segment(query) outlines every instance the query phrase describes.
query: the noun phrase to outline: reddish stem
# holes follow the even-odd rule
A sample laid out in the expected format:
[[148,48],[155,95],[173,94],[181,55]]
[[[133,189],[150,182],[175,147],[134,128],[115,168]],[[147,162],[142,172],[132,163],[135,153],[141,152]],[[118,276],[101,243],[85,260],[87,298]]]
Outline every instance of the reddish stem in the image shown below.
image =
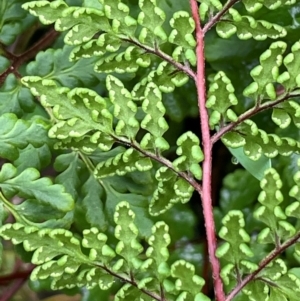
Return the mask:
[[300,232],[298,232],[298,233],[280,246],[280,247],[276,248],[265,257],[259,264],[258,269],[244,278],[241,282],[237,284],[235,288],[233,288],[231,292],[226,296],[226,300],[224,301],[231,301],[248,283],[255,279],[256,276],[270,263],[279,255],[283,253],[287,248],[297,243],[300,237]]
[[211,264],[214,284],[215,297],[217,301],[225,301],[225,296],[223,288],[223,284],[220,275],[220,263],[215,254],[216,253],[217,243],[212,203],[211,190],[212,157],[212,146],[209,125],[209,119],[206,107],[206,94],[205,71],[204,39],[204,33],[201,26],[198,11],[197,0],[190,0],[190,3],[193,17],[196,27],[196,35],[197,45],[196,49],[197,61],[196,85],[197,89],[199,111],[201,122],[201,129],[204,159],[202,167],[203,171],[202,188],[202,202],[205,224],[208,249],[209,259]]
[[5,71],[1,74],[0,75],[0,85],[4,83],[5,80],[10,73],[14,73],[17,77],[21,77],[19,73],[18,72],[18,68],[26,62],[35,57],[39,51],[40,51],[46,48],[52,44],[59,34],[59,32],[57,32],[53,29],[50,29],[41,39],[30,48],[22,54],[18,56],[15,55],[7,51],[6,52],[6,57],[12,61],[11,66]]
[[218,13],[211,18],[205,25],[203,29],[204,34],[205,33],[211,29],[216,23],[220,21],[223,15],[227,13],[230,8],[235,4],[241,0],[229,0]]
[[27,280],[31,273],[34,268],[34,265],[32,265],[25,271],[16,271],[11,275],[2,276],[2,282],[5,283],[5,279],[7,280],[12,279],[13,276],[15,280],[13,281],[12,282],[11,286],[7,288],[3,294],[0,298],[0,301],[7,301],[11,299],[15,294],[22,286]]

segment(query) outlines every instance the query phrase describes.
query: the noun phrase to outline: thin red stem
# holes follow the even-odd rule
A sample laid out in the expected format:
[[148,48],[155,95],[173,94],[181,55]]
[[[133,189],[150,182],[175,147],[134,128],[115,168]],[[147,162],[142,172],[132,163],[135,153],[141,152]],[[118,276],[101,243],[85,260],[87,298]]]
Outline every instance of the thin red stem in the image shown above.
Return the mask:
[[[32,264],[27,270],[23,271],[16,271],[11,275],[1,276],[3,283],[5,283],[5,277],[7,281],[13,279],[12,284],[9,286],[7,288],[0,298],[0,301],[9,301],[16,293],[28,279],[34,267]],[[13,275],[14,278],[10,277]]]
[[231,301],[246,285],[250,282],[270,263],[279,255],[283,253],[287,248],[298,242],[298,241],[300,237],[300,232],[294,236],[284,243],[279,247],[275,249],[266,256],[259,264],[259,266],[257,270],[247,276],[239,283],[237,285],[226,297],[226,301]]
[[0,85],[3,84],[7,77],[10,73],[14,73],[17,77],[21,77],[18,71],[19,67],[23,65],[26,62],[33,58],[37,55],[37,53],[51,45],[55,39],[56,39],[60,32],[56,32],[54,29],[50,29],[41,39],[30,48],[26,51],[20,55],[17,56],[13,54],[6,51],[5,56],[9,58],[11,61],[11,66],[7,68],[8,69],[1,74],[0,75]]
[[228,132],[232,130],[244,121],[261,112],[272,108],[281,103],[294,97],[299,97],[300,95],[299,93],[293,93],[293,92],[287,94],[280,98],[274,101],[269,101],[262,104],[263,105],[256,106],[250,109],[244,113],[240,115],[237,121],[230,123],[222,128],[216,133],[211,137],[211,143],[213,144],[217,142],[220,138]]
[[205,33],[211,29],[216,23],[220,21],[223,15],[227,13],[230,8],[236,3],[240,1],[241,0],[230,0],[225,4],[223,8],[206,23],[203,29],[204,34]]
[[214,219],[213,216],[213,212],[211,191],[212,157],[212,146],[210,133],[208,112],[206,108],[206,93],[205,70],[204,39],[204,33],[201,26],[198,11],[197,0],[190,0],[192,14],[196,27],[196,35],[197,45],[196,49],[197,61],[197,67],[196,82],[198,101],[199,111],[201,122],[201,129],[204,159],[202,166],[203,171],[202,188],[202,202],[205,224],[208,249],[209,258],[212,270],[214,285],[215,297],[217,301],[225,301],[225,296],[223,288],[223,284],[220,275],[220,263],[215,254],[216,253],[217,243]]

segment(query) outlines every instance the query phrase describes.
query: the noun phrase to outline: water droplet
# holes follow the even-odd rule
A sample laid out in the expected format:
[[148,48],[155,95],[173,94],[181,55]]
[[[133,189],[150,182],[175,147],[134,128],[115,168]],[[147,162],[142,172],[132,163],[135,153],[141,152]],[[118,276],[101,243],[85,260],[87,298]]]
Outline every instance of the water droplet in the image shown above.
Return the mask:
[[239,164],[239,162],[237,158],[236,157],[232,157],[231,160],[232,164],[237,165]]

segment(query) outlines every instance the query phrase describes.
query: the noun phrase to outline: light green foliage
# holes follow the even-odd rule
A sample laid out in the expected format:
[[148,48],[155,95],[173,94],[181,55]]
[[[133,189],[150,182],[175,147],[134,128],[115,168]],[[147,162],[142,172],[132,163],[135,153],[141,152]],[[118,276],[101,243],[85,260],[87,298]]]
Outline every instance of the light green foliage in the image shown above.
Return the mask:
[[30,26],[35,21],[33,17],[28,13],[21,8],[23,1],[21,0],[1,0],[0,13],[0,43],[3,43],[5,45],[10,45],[16,38],[20,34]]
[[[157,271],[157,276],[160,283],[164,281],[171,274],[170,269],[166,261],[169,259],[169,252],[167,248],[171,241],[170,236],[168,232],[169,228],[164,222],[159,222],[153,226],[152,230],[152,234],[148,240],[149,246],[147,250],[146,255],[148,259],[142,263],[141,269],[147,271]],[[154,281],[154,278],[148,280],[145,284],[149,281]]]
[[[45,1],[34,1],[24,4],[23,7],[39,17],[41,22],[45,24],[55,23],[55,29],[59,31],[68,31],[64,40],[66,44],[77,46],[70,54],[70,59],[77,60],[82,57],[86,58],[102,56],[95,64],[95,72],[113,72],[122,73],[135,72],[141,67],[148,67],[151,62],[150,53],[155,52],[159,44],[165,41],[167,37],[162,25],[166,15],[156,4],[155,0],[147,1],[139,0],[140,12],[136,21],[129,14],[129,7],[118,0],[113,5],[110,1],[102,0],[102,9],[75,7],[69,7],[62,1],[58,0],[53,2]],[[182,61],[182,51],[193,66],[196,60],[194,51],[195,43],[192,33],[194,27],[192,18],[188,16],[188,12],[179,12],[174,14],[170,25],[174,28],[170,36],[170,42],[180,46],[172,55],[177,60]],[[176,86],[182,86],[189,78],[183,73],[178,71],[165,61],[158,65],[153,65],[154,69],[145,79],[145,83],[154,81],[163,92],[172,92]],[[138,36],[135,36],[135,30],[138,22],[142,27]],[[93,38],[97,32],[101,32],[97,39]],[[57,7],[61,9],[57,14]],[[131,41],[135,43],[130,45]]]
[[169,41],[174,44],[179,45],[175,49],[172,56],[177,60],[179,60],[179,53],[181,54],[183,51],[186,58],[190,63],[192,65],[196,65],[196,56],[193,50],[195,48],[196,44],[193,34],[192,34],[195,28],[194,20],[190,17],[189,13],[183,11],[175,13],[173,17],[170,21],[171,26],[173,29],[169,37]]
[[[63,186],[58,184],[53,184],[49,178],[40,178],[39,172],[33,168],[27,168],[18,174],[16,168],[9,163],[3,165],[0,174],[0,186],[3,194],[1,197],[4,204],[14,215],[18,221],[30,225],[37,223],[41,223],[45,226],[50,226],[53,221],[52,219],[61,218],[68,212],[72,210],[74,206],[74,200],[65,190]],[[21,204],[13,205],[5,199],[9,199],[17,195],[25,200]],[[44,218],[48,221],[43,222]]]
[[299,87],[300,85],[300,76],[298,70],[296,66],[299,65],[300,61],[300,43],[298,40],[291,48],[291,52],[285,56],[284,60],[283,58],[283,63],[287,70],[278,76],[277,81],[282,84],[287,92],[292,91],[295,87]]
[[28,121],[22,119],[18,119],[16,115],[8,113],[0,116],[0,153],[1,157],[11,160],[15,160],[18,158],[20,150],[24,148],[30,144],[35,147],[41,147],[49,141],[45,135],[47,131],[48,127],[47,123],[42,119],[36,118],[32,120]]
[[191,300],[194,296],[195,300],[208,301],[210,299],[203,295],[200,291],[204,284],[203,279],[195,274],[195,269],[193,265],[182,260],[172,263],[171,270],[171,274],[174,278],[178,278],[175,283],[176,290],[182,291],[179,296],[177,300]]
[[287,268],[284,262],[280,259],[276,259],[269,265],[266,268],[259,276],[259,280],[256,280],[247,285],[243,291],[244,295],[245,293],[251,301],[273,300],[277,301],[282,300],[287,300],[296,301],[298,297],[297,297],[300,291],[300,279],[295,275],[291,272],[287,271]]
[[271,44],[269,49],[263,53],[260,57],[260,63],[262,64],[257,66],[249,72],[254,80],[244,91],[245,96],[253,98],[259,101],[260,100],[267,98],[274,100],[277,96],[273,82],[276,81],[279,74],[279,68],[281,65],[283,60],[282,55],[286,49],[286,43],[282,42],[275,42]]
[[[164,212],[180,201],[184,203],[188,201],[190,198],[194,189],[186,182],[182,179],[177,180],[176,174],[170,170],[166,167],[162,167],[157,170],[155,177],[158,183],[157,188],[154,192],[150,205],[149,210],[152,215],[158,215]],[[174,191],[175,185],[179,188],[183,188],[183,193],[178,189]]]
[[[153,195],[150,205],[150,213],[153,215],[158,215],[164,212],[170,208],[175,204],[179,202],[186,203],[191,197],[194,190],[192,186],[185,180],[177,177],[175,173],[166,167],[164,166],[157,170],[155,177],[158,182],[158,186]],[[191,132],[187,132],[178,138],[177,143],[178,148],[177,148],[176,152],[179,157],[173,162],[174,169],[180,172],[185,171],[189,171],[196,179],[201,179],[202,175],[202,171],[199,164],[203,159],[203,154],[199,144],[199,139]],[[187,151],[191,152],[189,158],[185,155]]]
[[142,79],[138,84],[136,84],[133,90],[133,95],[136,97],[140,97],[140,94],[144,94],[144,90],[148,82],[154,82],[159,88],[163,93],[169,93],[174,91],[175,87],[180,87],[187,83],[188,80],[188,76],[182,72],[178,72],[176,68],[170,64],[164,61],[157,66],[156,70],[151,71],[146,78]]
[[[299,237],[300,199],[300,173],[295,165],[300,149],[299,135],[300,117],[299,101],[300,81],[299,2],[294,0],[223,1],[217,0],[178,1],[162,0],[68,0],[40,1],[0,0],[0,158],[3,162],[0,171],[0,236],[16,245],[17,254],[36,265],[31,275],[33,286],[82,294],[82,300],[153,301],[209,301],[211,296],[217,300],[256,301],[298,301],[300,292],[300,248]],[[235,169],[219,140],[230,150],[234,164],[240,164],[244,169]],[[4,224],[10,214],[17,221],[12,224]],[[196,30],[198,12],[200,17],[200,32]],[[225,295],[223,299],[220,275],[223,281]],[[213,235],[215,221],[218,236]],[[193,201],[197,194],[201,202]]]
[[123,3],[119,0],[115,1],[103,0],[98,1],[102,3],[104,12],[107,18],[112,20],[112,28],[115,33],[125,34],[126,35],[131,36],[135,33],[137,23],[136,20],[129,15],[129,7]]
[[[287,216],[289,216],[299,218],[300,214],[299,210],[300,202],[300,193],[299,195],[300,189],[299,191],[300,180],[299,182],[300,172],[298,171],[297,171],[293,178],[293,179],[296,184],[291,188],[289,192],[289,196],[294,198],[298,201],[292,203],[286,208],[285,212]],[[300,160],[298,160],[298,168],[300,165]]]
[[224,72],[221,71],[215,75],[210,84],[208,94],[208,98],[206,103],[206,107],[213,110],[211,114],[210,113],[210,118],[209,123],[211,128],[214,128],[214,126],[225,123],[229,121],[236,121],[237,117],[233,110],[229,107],[237,105],[238,101],[234,93],[234,88],[229,79]]
[[269,38],[275,39],[283,37],[287,34],[286,30],[278,24],[271,23],[264,20],[257,20],[250,16],[242,16],[236,9],[230,8],[226,17],[226,21],[218,23],[216,29],[219,36],[223,38],[230,38],[235,32],[240,40],[246,40],[252,38],[259,41]]
[[108,76],[106,82],[107,88],[109,92],[109,96],[110,100],[114,106],[114,116],[119,120],[116,126],[115,130],[117,135],[122,136],[129,137],[127,138],[133,139],[137,133],[139,127],[139,123],[135,117],[136,111],[137,113],[137,108],[136,104],[132,100],[132,96],[130,92],[125,88],[121,81],[116,78],[112,76]]
[[148,0],[150,1],[143,0],[139,0],[139,4],[141,11],[138,16],[138,23],[144,27],[139,34],[139,40],[144,44],[148,44],[153,45],[153,41],[158,40],[164,41],[167,39],[167,35],[161,26],[165,20],[165,14],[156,4],[156,0]]
[[157,86],[153,83],[149,83],[145,90],[145,94],[144,99],[142,105],[142,109],[146,114],[141,123],[141,128],[142,128],[149,132],[149,133],[144,136],[141,142],[141,147],[145,149],[154,149],[165,150],[169,148],[168,142],[162,137],[164,133],[169,129],[168,125],[164,117],[166,111],[164,106],[162,102],[162,96],[160,91]]
[[281,128],[287,128],[290,124],[292,120],[296,127],[300,127],[300,118],[299,120],[300,112],[300,107],[298,103],[292,100],[291,100],[280,104],[274,108],[272,114],[272,118],[273,122]]
[[[177,140],[177,144],[178,148],[177,148],[176,152],[179,157],[173,162],[173,166],[180,171],[190,171],[194,177],[200,180],[202,176],[202,172],[199,163],[204,159],[202,151],[199,145],[200,143],[199,138],[195,134],[191,132],[187,132],[180,136]],[[186,154],[189,150],[191,155],[187,158]]]
[[39,76],[44,79],[54,80],[58,84],[62,86],[72,88],[79,87],[91,87],[97,84],[104,78],[93,70],[94,64],[97,60],[95,57],[91,58],[83,59],[77,62],[71,62],[65,58],[70,56],[70,54],[74,47],[66,45],[61,49],[48,49],[44,52],[39,52],[34,61],[31,62],[27,65],[26,70],[27,74],[30,75]]
[[[150,55],[146,53],[142,50],[134,46],[129,46],[125,51],[117,54],[108,55],[99,59],[96,64],[95,69],[98,72],[113,73],[111,72],[122,73],[133,73],[138,71],[139,67],[144,67],[144,68],[148,67],[151,63],[151,59]],[[105,37],[103,34],[103,39],[105,39],[102,43],[106,45],[109,44],[111,45],[113,51],[117,51],[120,46],[120,40],[113,40],[110,35],[107,34]]]
[[[135,216],[128,203],[122,202],[117,205],[114,217],[116,225],[115,230],[115,236],[118,242],[114,249],[107,244],[107,236],[94,227],[83,231],[81,238],[74,237],[73,233],[64,229],[52,229],[48,228],[42,229],[30,226],[25,226],[19,223],[7,224],[0,229],[0,236],[7,240],[11,239],[15,245],[22,244],[26,251],[33,252],[32,261],[36,266],[31,275],[32,280],[51,278],[51,289],[58,289],[80,287],[85,286],[90,289],[98,285],[103,290],[109,289],[115,281],[115,277],[127,282],[117,293],[117,300],[123,300],[127,298],[135,301],[137,297],[149,299],[144,293],[164,294],[168,295],[170,287],[174,287],[175,300],[190,300],[190,298],[206,301],[211,300],[199,292],[204,284],[204,280],[195,274],[194,266],[182,260],[175,262],[170,268],[167,262],[169,255],[167,247],[170,243],[170,237],[168,233],[168,226],[163,222],[158,222],[152,228],[152,234],[148,239],[149,246],[146,251],[147,259],[143,260],[141,254],[145,248],[138,241],[139,231],[134,222]],[[150,273],[151,277],[135,279],[136,273],[141,273],[140,268],[146,272],[145,276]],[[173,284],[170,275],[176,280]],[[150,290],[148,290],[148,286],[151,281]],[[191,277],[192,282],[186,280]]]
[[[224,258],[227,264],[222,268],[221,275],[224,282],[228,285],[232,279],[237,281],[245,274],[252,272],[256,270],[258,266],[250,261],[248,260],[254,255],[249,245],[250,239],[250,235],[244,230],[245,224],[244,216],[242,212],[237,210],[232,210],[223,218],[222,223],[223,225],[219,232],[219,236],[225,241],[217,250],[216,255],[220,258]],[[232,232],[231,229],[235,229],[236,232]]]
[[[82,149],[87,152],[91,152],[95,149],[97,145],[104,150],[109,150],[113,143],[113,139],[109,134],[113,133],[112,126],[113,115],[106,109],[107,105],[107,101],[95,92],[91,90],[83,88],[77,88],[70,90],[67,88],[57,88],[55,82],[47,79],[43,80],[38,77],[25,77],[23,80],[24,84],[30,87],[34,95],[41,97],[41,103],[46,107],[53,107],[53,114],[55,119],[57,119],[57,123],[50,129],[49,136],[61,140],[60,146],[65,143],[70,143],[70,140],[74,140],[78,143],[82,139],[90,132],[88,145],[83,144]],[[51,86],[52,92],[49,96],[47,91]],[[73,129],[76,124],[76,130]],[[77,106],[73,106],[76,102]],[[99,123],[100,119],[103,123]],[[111,143],[109,147],[107,143]]]
[[294,152],[298,152],[300,146],[299,142],[294,139],[286,137],[281,138],[277,135],[273,134],[268,134],[264,131],[258,128],[256,124],[251,120],[246,120],[234,129],[235,130],[224,135],[222,139],[225,145],[233,148],[244,147],[244,152],[250,159],[254,160],[258,160],[262,154],[269,158],[273,158],[279,154],[285,156],[289,156]]
[[252,0],[242,0],[243,3],[248,12],[253,13],[257,11],[263,7],[264,6],[271,10],[274,10],[284,5],[290,5],[295,4],[296,0],[267,0],[269,1],[261,0],[256,1]]
[[122,202],[117,206],[116,211],[114,218],[115,222],[117,225],[115,229],[115,236],[119,241],[116,247],[116,253],[120,255],[123,259],[117,261],[114,267],[114,270],[118,271],[122,268],[124,269],[124,259],[127,265],[128,263],[128,271],[126,267],[125,269],[128,273],[132,268],[136,268],[140,265],[136,257],[143,251],[143,247],[137,239],[138,235],[138,228],[135,226],[134,221],[135,215],[127,203]]
[[100,163],[96,166],[95,175],[98,178],[104,178],[108,176],[111,176],[116,174],[120,176],[124,175],[128,172],[132,172],[136,170],[142,171],[146,171],[152,169],[152,164],[150,158],[144,158],[136,151],[132,147],[123,152],[125,153],[120,153],[116,156]]
[[258,197],[258,201],[262,204],[254,213],[255,218],[261,221],[268,226],[259,233],[258,237],[259,243],[272,243],[276,245],[280,244],[283,238],[288,238],[295,234],[295,230],[293,226],[286,221],[286,216],[283,211],[279,205],[283,200],[283,196],[280,190],[282,183],[278,174],[273,168],[265,172],[265,178],[261,181],[261,185],[262,191]]
[[204,20],[206,16],[209,12],[214,11],[219,11],[221,10],[223,6],[221,1],[217,0],[205,0],[201,2],[203,3],[202,4],[199,9],[199,13],[202,20]]
[[[225,241],[218,249],[216,255],[227,263],[222,269],[221,274],[224,281],[227,285],[237,282],[246,275],[258,269],[258,265],[254,260],[254,254],[251,248],[252,244],[273,244],[278,248],[286,241],[294,238],[297,234],[295,228],[286,220],[286,216],[280,205],[283,200],[283,196],[281,192],[282,183],[278,174],[275,170],[271,168],[265,172],[265,176],[260,185],[262,190],[258,198],[262,206],[258,207],[253,214],[254,217],[268,226],[259,233],[256,238],[251,239],[245,228],[245,220],[242,212],[237,210],[231,210],[222,220],[223,225],[219,232],[219,236]],[[254,281],[250,282],[243,290],[243,293],[248,296],[249,300],[296,300],[298,294],[300,289],[300,278],[292,270],[288,270],[287,264],[283,259],[277,258],[272,261],[254,277]],[[297,216],[299,204],[298,200],[286,208],[287,215],[292,216]],[[296,184],[289,194],[295,197],[296,191],[300,190]],[[294,176],[296,181],[298,173]],[[296,244],[295,252],[298,252]]]
[[[6,79],[2,86],[0,88],[0,110],[1,114],[8,113],[15,113],[18,117],[22,117],[26,113],[32,112],[34,109],[34,103],[33,98],[29,90],[25,87],[21,85],[20,81],[18,81],[14,74],[10,74]],[[9,63],[9,60],[0,56],[0,62],[1,62],[0,71],[1,73],[5,71],[5,68],[3,70],[1,67],[6,67],[6,63]]]
[[33,16],[38,16],[40,20],[43,24],[51,24],[55,22],[59,17],[61,17],[63,9],[67,7],[67,5],[64,1],[60,0],[57,0],[52,2],[46,1],[39,1],[38,5],[37,6],[35,2],[28,2],[22,6],[22,7],[30,12],[30,14],[35,15]]

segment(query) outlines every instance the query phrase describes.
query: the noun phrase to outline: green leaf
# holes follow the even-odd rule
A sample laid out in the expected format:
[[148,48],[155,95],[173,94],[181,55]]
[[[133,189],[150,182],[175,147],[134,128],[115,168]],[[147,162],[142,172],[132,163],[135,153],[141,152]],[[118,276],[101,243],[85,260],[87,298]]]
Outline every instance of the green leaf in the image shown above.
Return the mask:
[[17,37],[19,35],[34,23],[35,19],[22,9],[23,0],[3,0],[1,4],[0,11],[0,17],[1,21],[0,26],[0,42],[5,45],[9,45],[13,43]]
[[[193,19],[188,12],[184,11],[179,11],[174,13],[173,17],[170,21],[170,24],[173,29],[170,34],[168,38],[169,42],[179,46],[174,50],[173,55],[174,58],[178,57],[175,52],[183,52],[185,57],[192,65],[196,65],[196,57],[195,53],[196,41],[193,35],[195,28],[195,23]],[[176,59],[181,61],[181,59]]]
[[[77,143],[84,139],[86,143],[79,144],[79,148],[91,154],[97,146],[108,151],[114,142],[111,134],[113,133],[112,126],[113,115],[106,109],[107,105],[107,100],[100,96],[92,90],[84,88],[76,88],[72,90],[65,88],[57,88],[55,82],[50,80],[42,79],[38,77],[25,77],[22,80],[25,85],[30,87],[32,92],[36,96],[40,96],[42,105],[47,108],[52,106],[54,116],[59,120],[49,131],[50,138],[57,138],[68,145],[71,141]],[[50,95],[48,92],[50,87],[53,89]],[[63,147],[58,142],[57,147]]]
[[143,250],[143,246],[139,242],[137,239],[138,235],[138,229],[134,223],[135,214],[130,208],[128,202],[122,202],[117,205],[116,210],[114,217],[115,222],[117,225],[115,229],[115,236],[119,241],[116,247],[116,253],[123,257],[127,263],[130,269],[136,265],[137,257]]
[[[154,34],[155,38],[164,41],[167,39],[167,35],[161,26],[162,26],[165,20],[166,16],[163,10],[159,8],[156,4],[156,0],[139,0],[139,6],[141,10],[139,14],[137,19],[138,23],[144,27],[141,31],[139,39],[143,42],[145,42],[145,37],[149,35],[148,30]],[[148,36],[149,40],[152,39]],[[153,45],[153,38],[152,43]]]
[[124,284],[126,285],[122,286],[115,296],[115,300],[118,301],[138,301],[142,300],[147,301],[152,301],[153,299],[146,295],[142,293],[139,289],[128,284]]
[[252,38],[259,41],[264,40],[268,38],[277,39],[280,37],[284,37],[287,33],[285,29],[279,25],[268,22],[264,20],[256,20],[250,16],[244,16],[240,15],[238,11],[232,8],[230,8],[226,16],[224,21],[218,22],[216,29],[219,36],[226,39],[230,37],[236,32],[239,39],[246,40]]
[[62,86],[71,88],[80,87],[93,87],[105,78],[94,71],[94,65],[97,60],[97,57],[89,58],[84,58],[74,63],[67,59],[75,48],[67,45],[66,45],[61,49],[48,49],[45,51],[40,51],[37,55],[34,61],[30,62],[26,67],[27,75],[38,76],[42,78],[53,80]]
[[[110,73],[114,72],[122,74],[123,73],[134,73],[138,71],[139,67],[147,68],[151,63],[151,58],[150,54],[145,52],[144,50],[134,46],[129,46],[125,51],[120,53],[108,55],[100,58],[95,65],[95,71],[101,73]],[[115,46],[110,47],[115,47],[114,50],[120,47],[120,43],[117,42]],[[110,42],[108,39],[105,44]]]
[[292,100],[290,100],[279,104],[274,108],[272,114],[272,118],[273,122],[281,128],[287,128],[290,124],[292,120],[295,125],[295,126],[299,128],[300,126],[300,107],[298,103]]
[[[114,252],[105,244],[106,240],[106,236],[94,228],[83,232],[83,240],[81,241],[73,236],[72,232],[64,229],[44,229],[40,230],[34,227],[25,227],[21,224],[16,223],[14,224],[7,224],[0,229],[0,235],[5,239],[12,239],[14,244],[18,244],[22,243],[26,251],[34,251],[32,260],[37,266],[33,271],[31,275],[31,280],[46,279],[51,277],[51,289],[60,289],[86,286],[92,288],[98,283],[101,289],[107,289],[114,283],[114,277],[110,275],[99,267],[99,263],[94,264],[94,259],[99,259],[108,262],[115,256]],[[81,243],[84,248],[90,249],[89,256],[86,255],[82,252]]]
[[[148,237],[152,226],[153,222],[149,215],[148,210],[149,202],[149,198],[146,193],[142,193],[144,186],[140,186],[140,191],[134,191],[133,187],[130,187],[130,185],[125,185],[129,182],[130,183],[129,179],[123,178],[112,177],[107,179],[106,178],[103,184],[103,187],[106,194],[105,205],[105,210],[107,218],[110,222],[115,211],[116,206],[124,201],[128,202],[131,209],[135,214],[135,223],[138,227],[140,236],[144,237]],[[136,181],[137,185],[140,182]],[[151,182],[148,183],[151,185]]]
[[145,135],[142,140],[141,143],[142,148],[148,149],[148,148],[152,149],[165,150],[169,148],[168,142],[162,137],[164,133],[169,129],[168,125],[164,117],[166,111],[164,106],[162,102],[162,96],[160,91],[158,87],[152,82],[147,85],[145,91],[145,98],[142,104],[142,109],[145,113],[145,117],[143,119],[141,123],[141,127],[150,133]]
[[199,144],[200,144],[199,138],[193,133],[189,131],[180,136],[177,140],[177,145],[178,147],[176,152],[179,157],[173,162],[173,166],[180,171],[190,171],[196,179],[200,180],[202,177],[202,172],[201,168],[199,164],[204,158],[202,151]]
[[66,8],[68,7],[65,1],[60,0],[52,1],[53,2],[41,0],[43,1],[34,1],[28,2],[22,5],[23,10],[27,10],[33,15],[39,17],[40,21],[44,24],[48,25],[53,23],[62,15],[62,11]]
[[81,201],[86,217],[87,222],[92,226],[99,228],[97,229],[105,230],[107,227],[107,220],[104,211],[103,197],[104,191],[103,187],[99,183],[92,174],[82,186],[81,189],[81,195],[82,199]]
[[106,0],[100,0],[100,2],[104,7],[104,12],[107,18],[112,20],[112,28],[115,33],[124,34],[130,37],[134,35],[136,29],[137,23],[137,21],[129,15],[129,12],[130,8],[119,0],[114,1]]
[[262,281],[256,280],[251,282],[243,289],[243,293],[247,295],[250,301],[259,301],[268,300],[269,298],[269,289],[268,285],[264,282]]
[[282,55],[286,49],[287,45],[285,42],[278,41],[271,44],[268,50],[265,51],[260,57],[260,65],[259,65],[252,69],[250,73],[252,77],[255,81],[245,88],[243,95],[247,97],[250,97],[256,100],[261,100],[265,98],[273,100],[277,97],[273,82],[276,81],[279,75],[279,67],[281,66],[283,58]]
[[133,96],[136,97],[141,94],[144,95],[144,90],[148,82],[154,82],[159,88],[163,93],[169,93],[174,91],[175,87],[180,87],[186,84],[189,78],[186,74],[182,72],[177,70],[173,65],[169,64],[165,61],[163,61],[157,66],[156,70],[151,71],[147,76],[134,86],[132,93]]
[[139,128],[139,123],[135,117],[136,111],[137,113],[137,108],[136,104],[132,100],[132,96],[130,92],[125,88],[122,82],[115,77],[109,75],[106,82],[107,88],[109,92],[109,97],[114,106],[114,115],[118,120],[116,127],[116,134],[121,136],[125,136],[130,138],[134,138]]
[[[222,220],[223,225],[219,232],[219,236],[226,242],[220,246],[217,250],[216,255],[220,258],[225,258],[228,262],[233,264],[237,266],[238,269],[241,260],[247,260],[248,258],[253,256],[253,253],[248,245],[250,241],[250,237],[248,233],[244,230],[245,224],[244,217],[242,212],[238,210],[231,210]],[[236,233],[235,229],[240,229]]]
[[283,196],[281,191],[282,183],[279,175],[276,170],[271,168],[265,172],[264,178],[260,183],[262,190],[258,197],[258,201],[263,205],[256,209],[254,213],[254,217],[262,222],[268,226],[268,228],[263,229],[258,236],[258,241],[261,243],[273,243],[276,245],[283,239],[287,239],[295,234],[295,228],[289,223],[285,221],[286,217],[285,213],[283,211],[279,205],[283,202]]
[[264,131],[258,128],[256,124],[251,120],[247,119],[235,127],[234,131],[226,133],[222,138],[222,140],[227,147],[236,148],[243,146],[245,155],[249,157],[251,160],[256,161],[261,158],[262,154],[269,158],[273,158],[279,154],[283,156],[290,156],[293,152],[297,152],[300,146],[299,142],[294,139],[287,137],[280,137],[275,134],[268,134]]
[[175,287],[177,291],[181,291],[186,292],[190,294],[194,297],[198,294],[205,283],[205,282],[202,278],[197,275],[195,275],[195,267],[191,264],[183,260],[179,260],[179,261],[174,262],[171,267],[171,273],[172,277],[176,278]]
[[148,259],[143,264],[140,268],[153,273],[161,284],[170,274],[170,269],[167,263],[169,256],[169,252],[167,248],[171,241],[168,231],[169,231],[169,227],[163,222],[157,222],[152,228],[152,235],[149,237],[148,242],[149,246],[146,251],[146,255]]
[[246,156],[244,152],[242,147],[238,148],[234,148],[228,147],[228,149],[234,157],[233,156],[234,160],[240,164],[253,176],[258,180],[262,180],[264,176],[264,172],[268,169],[271,168],[271,159],[267,158],[266,156],[262,156],[256,161],[251,160],[248,156]]
[[134,148],[130,148],[123,152],[124,153],[119,153],[117,156],[109,158],[108,160],[100,162],[97,166],[94,173],[96,177],[100,179],[109,176],[117,175],[122,176],[129,172],[132,172],[136,170],[142,171],[146,171],[152,169],[152,164],[150,158],[144,157],[138,152],[133,149]]
[[149,211],[151,215],[156,216],[161,214],[165,212],[169,209],[175,204],[179,202],[185,203],[189,201],[192,195],[194,189],[186,181],[182,179],[178,179],[175,173],[171,170],[164,166],[156,171],[155,176],[158,182],[158,187],[154,192],[150,204]]
[[213,110],[212,114],[211,112],[209,123],[211,128],[214,128],[215,125],[219,125],[221,122],[225,122],[236,121],[237,117],[232,110],[229,110],[230,107],[239,103],[234,93],[235,90],[229,79],[224,72],[220,71],[214,77],[209,87],[208,98],[206,103],[206,107]]
[[[46,212],[52,208],[53,212],[53,216],[55,212],[65,213],[72,210],[74,206],[73,198],[67,193],[65,191],[63,185],[53,184],[49,178],[40,178],[39,172],[33,168],[27,168],[18,175],[16,168],[8,163],[3,165],[0,174],[0,186],[4,195],[8,198],[11,198],[16,195],[28,199],[20,205],[10,205],[17,209],[20,214],[29,215],[32,217],[38,212],[42,213]],[[35,205],[37,209],[33,211]],[[40,218],[38,215],[36,218]]]
[[47,143],[48,143],[47,132],[47,128],[48,126],[44,120],[37,118],[28,121],[20,119],[19,120],[15,114],[7,113],[0,116],[0,153],[1,157],[11,160],[16,160],[19,155],[19,149],[25,148],[30,144],[35,147],[40,147]]
[[67,192],[71,194],[76,201],[75,216],[80,215],[80,219],[76,218],[75,222],[78,222],[78,226],[82,229],[93,226],[105,231],[107,227],[107,219],[104,212],[104,189],[100,184],[88,170],[84,163],[80,158],[78,153],[72,151],[71,153],[59,155],[54,162],[54,168],[59,174],[55,179],[55,183],[63,184]]
[[[20,82],[15,76],[14,74],[9,74],[6,79],[2,86],[0,86],[0,110],[1,114],[8,113],[15,113],[18,117],[22,117],[25,113],[29,113],[33,111],[35,106],[33,97],[30,92],[28,88],[23,87]],[[0,56],[0,65],[4,64],[3,63]]]
[[[289,196],[295,198],[296,200],[297,201],[293,202],[288,206],[286,208],[285,212],[287,216],[290,216],[298,218],[300,217],[300,188],[299,190],[300,184],[300,173],[298,170],[293,177],[293,179],[295,183],[296,184],[292,186],[289,192]],[[300,164],[300,160],[298,160],[297,164],[299,169]]]
[[284,5],[291,5],[295,3],[295,1],[283,0],[278,0],[280,1],[274,0],[265,1],[261,0],[257,1],[258,0],[244,0],[242,1],[246,9],[251,13],[253,13],[257,11],[263,7],[264,6],[271,10],[274,10]]
[[116,256],[116,255],[113,249],[111,249],[107,244],[106,246],[107,237],[104,233],[99,233],[99,231],[97,228],[93,227],[94,228],[84,230],[83,233],[82,246],[86,248],[90,249],[89,255],[89,259],[94,261],[96,260],[104,262],[106,264]]
[[19,151],[19,157],[14,162],[14,166],[17,167],[18,173],[19,173],[30,167],[32,167],[36,169],[41,170],[50,164],[51,160],[51,151],[48,145],[46,144],[40,147],[35,148],[30,143],[27,147]]
[[291,48],[291,52],[284,57],[283,63],[285,66],[287,70],[278,76],[277,81],[282,84],[287,92],[292,90],[295,88],[300,86],[300,76],[296,66],[300,64],[300,43],[299,41],[294,44],[293,44]]

